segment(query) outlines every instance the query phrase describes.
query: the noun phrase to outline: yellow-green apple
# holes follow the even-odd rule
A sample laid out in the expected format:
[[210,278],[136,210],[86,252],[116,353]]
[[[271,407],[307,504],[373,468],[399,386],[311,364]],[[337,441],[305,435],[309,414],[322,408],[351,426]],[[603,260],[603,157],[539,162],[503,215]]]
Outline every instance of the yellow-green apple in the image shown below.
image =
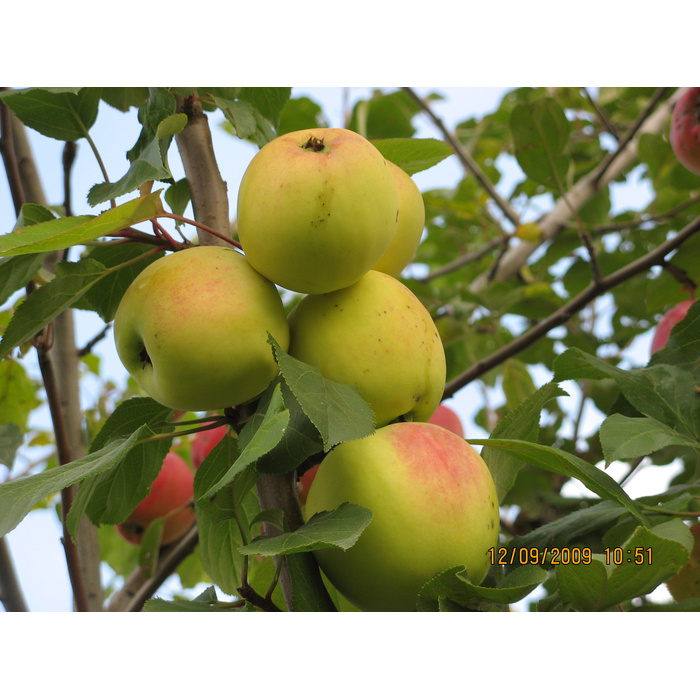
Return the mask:
[[195,411],[217,410],[247,402],[261,394],[278,372],[268,337],[268,331],[285,350],[288,346],[289,330],[281,298],[275,286],[251,267],[243,255],[234,250],[217,246],[198,246],[170,254],[151,264],[136,277],[122,298],[114,322],[115,342],[121,361],[141,388],[155,400],[170,408]]
[[381,428],[369,437],[340,444],[324,458],[312,483],[305,506],[306,520],[316,513],[332,510],[346,502],[364,506],[373,512],[372,520],[351,549],[321,549],[314,552],[320,567],[336,588],[358,608],[368,611],[410,611],[415,609],[417,595],[422,585],[437,574],[451,567],[465,566],[472,583],[479,584],[490,568],[489,548],[498,546],[499,514],[496,490],[489,469],[481,457],[469,444],[447,429],[429,423],[399,422]]
[[679,602],[689,598],[700,598],[700,524],[694,524],[690,529],[694,539],[694,544],[689,562],[675,575],[665,582],[675,601]]
[[297,292],[318,294],[335,290],[353,284],[378,261],[390,244],[396,228],[398,212],[398,192],[389,164],[373,144],[357,133],[345,129],[315,128],[281,135],[264,146],[252,159],[241,180],[238,197],[238,233],[243,250],[252,266],[277,285]]
[[672,328],[686,316],[694,300],[691,299],[682,301],[670,309],[660,320],[656,328],[652,339],[651,350],[652,355],[666,345]]
[[122,537],[132,543],[139,545],[147,528],[154,520],[167,517],[165,521],[160,546],[172,543],[186,533],[195,521],[195,515],[192,505],[194,476],[186,462],[176,452],[169,452],[165,458],[161,470],[151,486],[149,493],[124,522],[115,527]]
[[691,87],[681,95],[674,107],[671,121],[670,134],[670,142],[675,155],[683,166],[690,171],[700,175],[700,87]]
[[398,278],[407,265],[413,260],[425,226],[425,209],[422,194],[412,178],[401,168],[394,163],[388,162],[396,181],[399,206],[396,230],[389,246],[378,262],[372,268]]
[[441,403],[427,422],[439,425],[453,432],[462,438],[464,438],[464,429],[460,418],[454,410],[445,404]]
[[194,468],[198,469],[201,464],[215,446],[224,436],[228,431],[228,426],[223,425],[196,434],[192,442],[190,449],[191,460]]
[[392,276],[376,271],[370,271],[350,287],[320,295],[308,295],[301,300],[289,315],[290,339],[289,353],[303,362],[317,367],[327,379],[356,386],[374,411],[376,427],[384,425],[404,415],[408,420],[428,421],[442,398],[446,375],[445,354],[438,332],[428,310],[406,286]]

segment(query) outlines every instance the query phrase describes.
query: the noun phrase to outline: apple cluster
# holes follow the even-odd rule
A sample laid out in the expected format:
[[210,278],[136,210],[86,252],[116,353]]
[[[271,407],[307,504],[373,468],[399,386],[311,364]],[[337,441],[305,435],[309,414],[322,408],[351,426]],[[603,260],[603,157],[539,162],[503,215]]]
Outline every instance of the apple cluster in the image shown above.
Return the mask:
[[[346,552],[319,550],[317,560],[334,585],[361,609],[413,609],[420,585],[447,567],[465,565],[473,582],[480,583],[488,569],[487,550],[498,542],[498,508],[495,487],[487,466],[457,431],[429,423],[440,406],[446,375],[445,355],[439,333],[428,310],[398,277],[414,256],[424,230],[425,212],[421,193],[407,172],[385,159],[374,145],[352,130],[319,128],[284,134],[265,145],[251,161],[241,181],[238,199],[238,234],[243,253],[218,246],[197,246],[164,256],[140,273],[125,293],[114,320],[115,342],[122,362],[143,390],[163,405],[183,411],[215,411],[253,401],[266,389],[278,372],[267,335],[292,356],[319,369],[327,379],[355,386],[374,411],[376,432],[368,438],[342,443],[329,453],[305,484],[306,517],[348,501],[371,508],[375,516],[355,546]],[[279,289],[300,293],[302,297],[287,316]]]

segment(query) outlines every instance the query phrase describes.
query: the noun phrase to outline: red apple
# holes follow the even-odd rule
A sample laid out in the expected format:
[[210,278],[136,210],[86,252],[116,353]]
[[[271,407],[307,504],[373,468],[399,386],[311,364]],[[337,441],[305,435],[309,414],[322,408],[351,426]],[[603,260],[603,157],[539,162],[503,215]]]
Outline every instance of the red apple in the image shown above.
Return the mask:
[[427,422],[442,426],[463,438],[465,437],[462,423],[460,418],[456,412],[444,403],[441,403],[437,408],[433,415]]
[[651,353],[652,355],[665,346],[672,328],[686,316],[690,307],[694,300],[690,299],[679,303],[668,311],[661,319],[655,331],[651,345]]
[[214,447],[224,436],[228,432],[228,427],[224,425],[205,431],[196,434],[191,446],[191,456],[193,467],[197,470],[201,464]]
[[160,545],[170,544],[182,536],[196,520],[192,505],[194,476],[186,462],[176,452],[169,452],[165,458],[160,473],[154,481],[148,494],[124,522],[115,527],[124,539],[134,544],[140,544],[146,529],[154,520],[168,516],[165,523]]
[[674,576],[667,581],[666,584],[675,601],[679,602],[688,598],[696,598],[700,597],[700,524],[696,524],[689,528],[694,538],[694,545],[689,562]]
[[673,111],[670,130],[670,143],[677,158],[689,171],[700,175],[700,87],[691,87],[677,101]]
[[302,507],[305,505],[309,490],[320,465],[316,465],[304,473],[298,480],[298,494],[299,502]]

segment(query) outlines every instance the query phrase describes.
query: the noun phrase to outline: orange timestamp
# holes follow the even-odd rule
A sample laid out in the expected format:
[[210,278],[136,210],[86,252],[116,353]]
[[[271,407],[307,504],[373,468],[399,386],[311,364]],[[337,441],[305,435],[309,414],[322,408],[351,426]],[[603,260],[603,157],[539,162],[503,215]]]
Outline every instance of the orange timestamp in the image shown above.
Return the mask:
[[542,549],[534,547],[514,547],[510,549],[504,547],[496,548],[492,547],[487,551],[491,564],[508,565],[547,565],[590,564],[594,558],[591,548],[546,547]]

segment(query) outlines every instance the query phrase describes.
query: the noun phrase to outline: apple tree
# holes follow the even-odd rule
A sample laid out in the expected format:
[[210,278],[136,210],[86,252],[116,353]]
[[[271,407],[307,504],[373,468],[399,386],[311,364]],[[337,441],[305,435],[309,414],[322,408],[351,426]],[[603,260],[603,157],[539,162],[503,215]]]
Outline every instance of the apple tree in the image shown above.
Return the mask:
[[[500,515],[483,578],[471,575],[464,559],[429,573],[410,597],[416,611],[505,611],[522,604],[530,611],[699,610],[700,588],[692,527],[700,515],[700,305],[693,302],[700,275],[699,113],[697,88],[564,88],[510,89],[492,112],[445,126],[439,88],[426,95],[409,88],[381,89],[351,106],[342,128],[372,144],[371,151],[410,177],[452,158],[461,174],[449,189],[423,189],[424,228],[412,262],[395,275],[434,326],[444,358],[432,404],[452,400],[479,435],[465,435],[488,467]],[[350,350],[370,325],[346,313],[348,336],[327,364],[328,352],[313,353],[319,322],[311,320],[307,358],[277,333],[267,334],[262,349],[274,376],[237,403],[205,408],[158,403],[168,392],[146,391],[138,370],[156,362],[142,347],[121,386],[105,379],[99,349],[114,342],[114,321],[127,290],[142,273],[199,245],[246,250],[247,221],[289,232],[310,194],[303,189],[283,215],[275,215],[270,195],[245,194],[246,210],[236,210],[236,183],[225,183],[212,139],[213,125],[257,150],[288,134],[330,126],[320,105],[288,88],[8,88],[0,93],[0,150],[17,223],[0,234],[0,596],[6,610],[27,610],[5,537],[37,507],[57,510],[76,611],[349,611],[357,609],[317,563],[352,550],[373,525],[373,510],[351,499],[306,517],[299,478],[342,460],[347,447],[402,423],[428,420],[403,408],[378,423],[370,398],[334,366],[352,370],[361,360]],[[237,292],[207,296],[208,271],[187,274],[171,328],[193,342],[170,357],[170,385],[196,396],[217,390],[220,356],[241,370],[240,383],[257,373],[245,365],[245,346],[226,355],[233,336],[211,311],[236,305]],[[150,514],[127,542],[119,530],[154,488],[167,455],[175,453],[195,473],[190,497]],[[304,279],[335,282],[314,242],[295,241],[281,254],[250,243],[251,261],[286,274],[299,258]],[[113,134],[128,158],[122,172],[107,172],[93,128],[102,111],[117,109],[130,123],[136,140]],[[432,548],[434,519],[443,541],[464,539],[466,525],[457,517],[424,517],[439,494],[426,490],[400,517],[422,517],[415,557]],[[157,282],[128,310],[135,325],[163,318],[167,295]],[[60,170],[42,172],[27,139],[32,130],[63,144]],[[73,192],[71,176],[77,147],[93,152],[98,174],[88,191]],[[361,465],[363,480],[400,472],[385,467],[399,449],[387,442]],[[317,292],[274,280],[289,320]],[[350,197],[344,216],[361,220],[384,185],[377,182]],[[376,242],[364,223],[355,249],[340,251],[341,271],[348,271]],[[658,350],[651,355],[648,336],[667,312],[682,305]],[[659,489],[634,497],[630,485],[651,469],[666,475]],[[81,348],[76,341],[76,322],[87,315],[99,320],[103,329]],[[184,507],[189,527],[172,542],[162,534]],[[180,596],[158,595],[165,579],[179,582]],[[438,457],[406,472],[433,484],[426,474]],[[391,405],[402,382],[391,380],[381,390]],[[632,182],[645,194],[621,200],[618,194]],[[99,387],[87,403],[80,386],[88,380]],[[400,371],[425,368],[416,354]],[[176,180],[170,161],[181,160],[185,176]],[[384,242],[359,274],[364,274],[387,246]],[[428,124],[433,136],[417,137],[419,123]],[[266,312],[237,321],[243,330]],[[363,583],[372,599],[372,568]],[[308,148],[321,151],[322,142],[309,137]],[[38,415],[50,415],[50,428],[41,426]],[[676,103],[686,108],[671,121]]]

